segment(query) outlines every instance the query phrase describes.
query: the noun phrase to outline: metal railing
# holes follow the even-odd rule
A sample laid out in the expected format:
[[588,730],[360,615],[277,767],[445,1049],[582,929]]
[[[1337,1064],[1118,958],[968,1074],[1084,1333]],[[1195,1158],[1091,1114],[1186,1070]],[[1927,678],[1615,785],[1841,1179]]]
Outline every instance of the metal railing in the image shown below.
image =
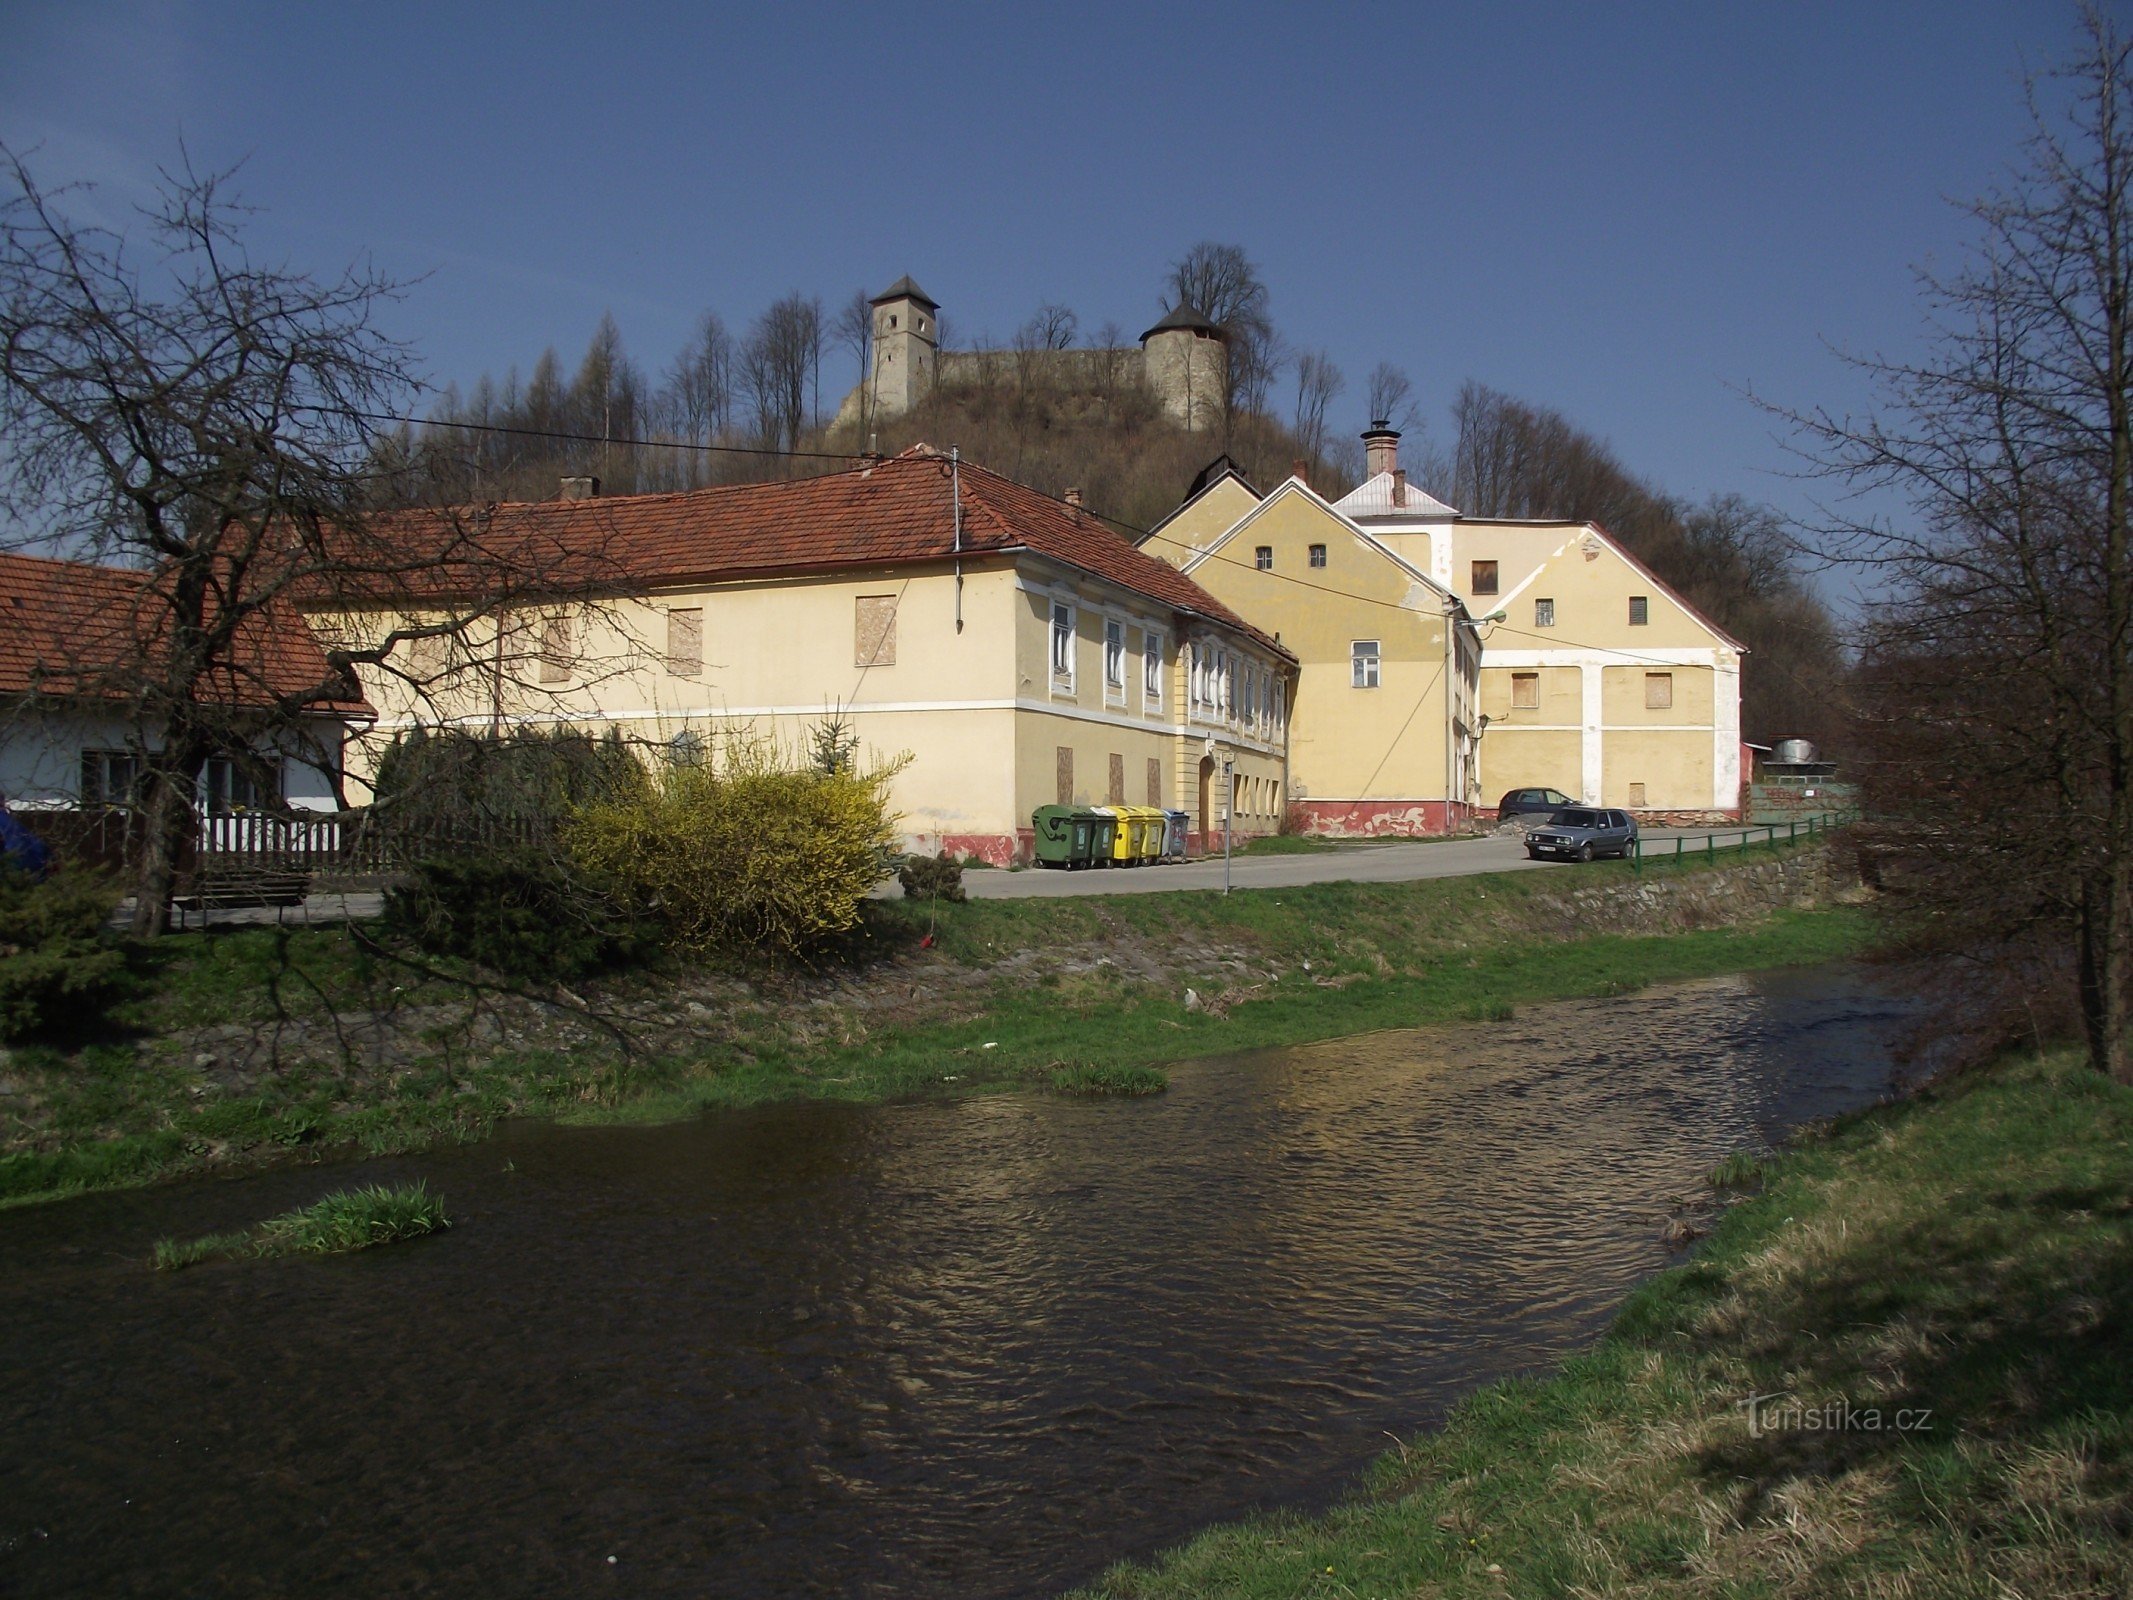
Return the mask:
[[1744,850],[1754,844],[1796,843],[1803,838],[1812,839],[1858,820],[1858,812],[1832,810],[1776,823],[1745,826],[1738,830],[1719,830],[1695,840],[1677,834],[1672,840],[1646,841],[1641,835],[1635,840],[1630,854],[1633,870],[1641,872],[1647,854],[1657,860],[1681,860],[1698,855],[1713,857],[1721,850]]

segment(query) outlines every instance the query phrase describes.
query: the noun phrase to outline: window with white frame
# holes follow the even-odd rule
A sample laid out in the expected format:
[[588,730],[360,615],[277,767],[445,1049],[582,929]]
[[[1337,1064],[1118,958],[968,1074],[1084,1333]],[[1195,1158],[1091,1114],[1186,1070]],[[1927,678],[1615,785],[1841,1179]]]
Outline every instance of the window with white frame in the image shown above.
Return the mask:
[[130,751],[84,749],[80,755],[80,801],[85,806],[126,806],[133,802],[141,770],[140,758]]
[[1225,650],[1218,654],[1218,710],[1224,720],[1234,720],[1235,711],[1236,660]]
[[1254,723],[1254,709],[1256,702],[1256,676],[1254,667],[1246,663],[1242,673],[1241,720],[1249,727]]
[[1144,700],[1149,707],[1160,707],[1162,702],[1163,636],[1150,630],[1143,635]]
[[1051,607],[1051,673],[1056,684],[1071,687],[1074,675],[1075,607],[1055,600]]
[[1351,647],[1351,686],[1360,689],[1374,689],[1380,685],[1380,669],[1379,640],[1354,640]]
[[1119,619],[1106,619],[1104,635],[1104,682],[1107,696],[1123,699],[1126,684],[1125,649],[1125,624]]
[[1555,602],[1553,598],[1536,598],[1534,605],[1534,626],[1538,628],[1551,628],[1555,626],[1556,619]]

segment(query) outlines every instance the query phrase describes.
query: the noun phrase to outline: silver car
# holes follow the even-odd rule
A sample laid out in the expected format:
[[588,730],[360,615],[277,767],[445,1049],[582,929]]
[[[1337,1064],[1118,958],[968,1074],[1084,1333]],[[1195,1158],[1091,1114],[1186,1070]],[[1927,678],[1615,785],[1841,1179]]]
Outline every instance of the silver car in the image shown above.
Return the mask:
[[1627,857],[1635,847],[1638,834],[1636,820],[1625,811],[1571,806],[1555,812],[1546,822],[1528,831],[1525,842],[1529,858],[1575,859],[1586,863],[1605,855]]

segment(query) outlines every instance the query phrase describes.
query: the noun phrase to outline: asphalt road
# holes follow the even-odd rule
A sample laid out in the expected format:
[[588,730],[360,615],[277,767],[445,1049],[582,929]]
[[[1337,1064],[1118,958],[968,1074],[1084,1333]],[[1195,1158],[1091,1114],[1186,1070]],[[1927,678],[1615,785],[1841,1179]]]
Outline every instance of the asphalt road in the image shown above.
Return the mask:
[[[1399,882],[1507,871],[1565,870],[1575,865],[1529,860],[1519,836],[1507,834],[1468,839],[1386,843],[1359,842],[1295,854],[1235,856],[1230,863],[1230,882],[1233,888],[1283,888],[1330,881]],[[982,899],[1222,889],[1224,881],[1223,861],[1218,858],[1170,865],[1068,871],[1034,868],[1022,871],[966,870],[962,882],[969,898]],[[1643,833],[1647,853],[1659,846],[1671,851],[1676,836],[1700,845],[1716,830],[1649,829]]]
[[[1399,882],[1507,871],[1569,871],[1576,865],[1528,860],[1519,836],[1507,834],[1471,839],[1385,843],[1359,842],[1295,854],[1232,857],[1229,880],[1234,889],[1271,889],[1334,881]],[[1220,890],[1224,882],[1223,861],[1218,858],[1169,865],[1063,871],[1047,869],[966,871],[962,882],[970,899],[991,899]],[[224,909],[205,914],[215,926],[334,921],[374,917],[382,905],[380,893],[313,894],[302,906],[276,909]],[[1716,832],[1722,850],[1738,840],[1739,829],[1647,829],[1643,835],[1647,853],[1672,849],[1675,838],[1698,850]],[[884,899],[901,893],[892,878],[874,892]],[[185,925],[199,928],[204,914],[192,912]]]

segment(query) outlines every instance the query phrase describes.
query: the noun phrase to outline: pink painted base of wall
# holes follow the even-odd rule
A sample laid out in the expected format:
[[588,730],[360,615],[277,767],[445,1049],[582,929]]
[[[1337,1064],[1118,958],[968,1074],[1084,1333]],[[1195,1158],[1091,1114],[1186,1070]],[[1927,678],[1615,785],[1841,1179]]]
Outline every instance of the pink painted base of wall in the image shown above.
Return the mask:
[[1429,800],[1340,802],[1299,800],[1290,805],[1290,820],[1304,833],[1315,836],[1354,838],[1445,835],[1465,827],[1475,812],[1467,803]]
[[1010,833],[973,833],[917,834],[906,836],[904,847],[908,853],[932,856],[944,851],[958,860],[975,858],[998,868],[1030,864],[1033,859],[1034,832],[1027,828]]
[[[1722,826],[1740,823],[1742,814],[1739,810],[1706,809],[1702,810],[1634,810],[1629,813],[1641,827],[1689,827]],[[1493,828],[1498,820],[1497,808],[1481,808],[1473,813],[1476,825],[1485,828]]]

